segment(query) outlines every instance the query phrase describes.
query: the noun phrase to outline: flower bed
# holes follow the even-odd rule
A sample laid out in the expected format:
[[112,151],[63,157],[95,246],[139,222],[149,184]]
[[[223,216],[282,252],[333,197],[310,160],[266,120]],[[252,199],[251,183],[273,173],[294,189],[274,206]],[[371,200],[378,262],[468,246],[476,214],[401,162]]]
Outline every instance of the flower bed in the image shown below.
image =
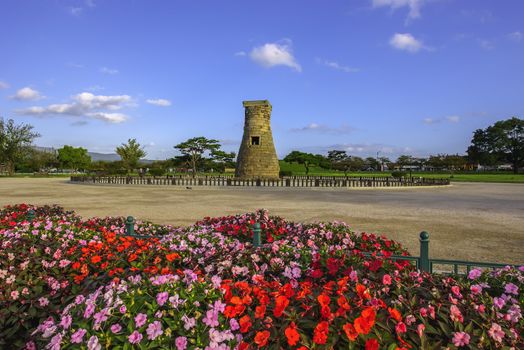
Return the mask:
[[[265,211],[221,218],[206,218],[188,227],[175,227],[136,222],[136,233],[151,235],[149,239],[137,239],[125,236],[124,218],[96,218],[85,220],[58,207],[34,207],[18,205],[0,210],[0,347],[50,348],[127,349],[133,347],[187,349],[254,349],[261,348],[324,349],[341,348],[358,349],[523,348],[522,331],[524,324],[522,316],[524,269],[505,268],[494,271],[473,270],[465,277],[420,273],[407,262],[393,262],[389,256],[409,254],[398,243],[372,234],[355,233],[342,223],[300,224],[269,216]],[[251,245],[252,227],[256,221],[261,223],[265,244],[257,249]],[[30,222],[26,220],[29,208],[35,209],[36,217]],[[372,253],[368,258],[362,252]]]

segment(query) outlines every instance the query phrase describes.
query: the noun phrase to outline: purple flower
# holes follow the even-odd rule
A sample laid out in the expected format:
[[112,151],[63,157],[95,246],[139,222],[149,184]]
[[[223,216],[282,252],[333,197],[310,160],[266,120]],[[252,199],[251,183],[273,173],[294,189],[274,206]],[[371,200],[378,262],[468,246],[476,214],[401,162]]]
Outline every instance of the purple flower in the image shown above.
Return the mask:
[[32,341],[28,341],[30,342],[26,343],[25,350],[36,350],[36,346],[34,342]]
[[156,298],[157,302],[160,306],[164,305],[167,300],[169,297],[169,293],[167,292],[161,292],[157,294]]
[[505,291],[507,294],[511,294],[518,295],[518,288],[515,284],[511,283],[507,283],[505,286]]
[[76,332],[72,334],[71,339],[71,343],[82,343],[84,335],[87,333],[87,330],[81,328],[76,331]]
[[120,313],[125,314],[127,310],[126,306],[124,305],[122,305],[119,309]]
[[147,319],[147,315],[142,313],[140,313],[134,318],[136,325],[136,327],[140,328],[142,326],[146,323]]
[[220,288],[222,279],[217,275],[214,275],[211,279],[211,281],[213,285],[214,288],[216,289]]
[[128,336],[128,339],[131,344],[139,344],[143,337],[141,333],[139,333],[136,329],[132,334]]
[[185,350],[187,346],[187,338],[182,336],[175,338],[175,344],[177,348],[177,350]]
[[477,295],[481,293],[482,291],[482,286],[481,286],[477,284],[473,285],[471,285],[470,289],[472,294]]
[[184,323],[184,327],[186,330],[190,330],[191,329],[196,325],[196,321],[195,318],[190,318],[186,315],[185,314],[182,318],[182,319]]
[[476,269],[473,269],[469,272],[468,277],[469,279],[473,280],[481,276],[482,272],[480,269],[474,268]]
[[505,301],[503,298],[499,298],[495,297],[494,299],[493,297],[493,302],[495,306],[499,309],[502,309],[506,302]]
[[64,329],[66,329],[70,328],[72,321],[72,317],[69,315],[65,315],[67,316],[62,317],[60,324],[60,326]]
[[98,336],[92,335],[94,336],[91,336],[88,342],[87,347],[88,350],[100,350],[101,348],[101,346],[97,337]]
[[122,328],[118,323],[114,324],[110,327],[110,328],[112,332],[113,333],[115,334],[120,332]]
[[209,309],[206,313],[206,315],[203,319],[203,322],[207,325],[211,327],[215,327],[219,325],[218,318],[218,312],[214,311],[213,309]]
[[162,326],[160,322],[158,321],[154,321],[154,322],[149,324],[147,329],[146,332],[148,334],[148,338],[149,340],[153,340],[163,334]]
[[470,338],[469,334],[468,334],[464,332],[455,332],[452,340],[453,344],[458,347],[465,346],[469,344]]
[[235,331],[239,329],[240,327],[238,322],[235,318],[231,318],[229,324],[230,322],[230,327],[232,331]]

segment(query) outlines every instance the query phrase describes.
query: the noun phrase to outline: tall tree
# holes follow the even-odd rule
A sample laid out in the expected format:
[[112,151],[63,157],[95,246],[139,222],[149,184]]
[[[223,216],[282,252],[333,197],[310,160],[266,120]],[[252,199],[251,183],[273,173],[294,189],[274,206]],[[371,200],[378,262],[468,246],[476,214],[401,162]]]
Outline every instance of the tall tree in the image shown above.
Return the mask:
[[517,173],[520,166],[524,165],[524,120],[514,117],[506,120],[499,121],[485,129],[479,129],[475,131],[471,142],[471,146],[467,149],[469,159],[481,164],[483,163],[488,165],[503,162],[508,162],[512,164],[513,172]]
[[12,176],[15,170],[15,164],[23,159],[29,150],[29,148],[34,139],[41,135],[33,131],[33,126],[26,124],[15,125],[14,120],[10,119],[5,122],[3,118],[0,118],[0,163],[5,163],[8,170],[8,174]]
[[128,171],[131,171],[137,167],[139,160],[147,155],[143,147],[134,139],[128,139],[127,144],[123,144],[116,148],[116,153],[120,156]]
[[79,169],[85,169],[89,167],[91,163],[91,158],[88,153],[87,149],[80,147],[76,147],[65,145],[62,148],[58,149],[58,159],[62,167],[65,168],[71,169],[76,172]]
[[41,150],[33,148],[30,148],[27,153],[21,166],[24,167],[28,170],[34,172],[47,171],[51,168],[55,168],[59,166],[59,162],[57,156],[57,154],[54,150],[52,151]]
[[197,166],[201,161],[204,153],[209,152],[211,153],[220,149],[220,145],[218,140],[210,139],[203,137],[195,137],[178,144],[174,148],[178,149],[183,155],[188,156],[190,160],[190,164],[193,171],[192,175],[195,178],[197,170]]

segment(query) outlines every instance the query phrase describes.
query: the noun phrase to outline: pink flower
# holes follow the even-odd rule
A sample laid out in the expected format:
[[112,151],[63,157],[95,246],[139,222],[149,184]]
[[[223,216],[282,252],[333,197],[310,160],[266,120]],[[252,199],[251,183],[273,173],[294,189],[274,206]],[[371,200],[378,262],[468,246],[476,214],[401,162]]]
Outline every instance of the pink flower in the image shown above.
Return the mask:
[[518,295],[518,288],[515,284],[511,283],[507,283],[505,286],[505,291],[507,294],[511,294]]
[[495,297],[493,300],[494,305],[499,309],[502,309],[504,306],[506,302],[503,298],[501,298]]
[[15,290],[16,291],[12,291],[10,295],[12,296],[10,297],[14,300],[17,300],[19,297],[19,292]]
[[72,321],[72,317],[69,315],[65,315],[67,316],[62,317],[60,324],[60,326],[64,329],[66,329],[70,328]]
[[163,334],[162,326],[160,322],[158,321],[154,321],[154,322],[149,324],[147,329],[146,332],[148,334],[148,338],[149,340],[153,340]]
[[469,334],[468,334],[464,332],[455,332],[452,340],[453,344],[458,347],[465,346],[469,344],[470,338]]
[[461,296],[460,289],[458,286],[452,286],[451,288],[452,292],[455,296],[459,297]]
[[167,300],[169,297],[169,293],[167,292],[161,292],[157,294],[156,298],[157,302],[160,306],[164,305]]
[[390,285],[392,281],[391,276],[389,274],[385,274],[382,279],[383,284],[386,285]]
[[417,333],[421,339],[424,334],[425,329],[425,325],[423,324],[418,324],[417,329]]
[[30,342],[26,343],[25,350],[35,350],[37,349],[35,343],[32,341],[28,341]]
[[49,300],[45,297],[42,297],[38,299],[39,305],[43,307],[47,306],[49,304]]
[[187,346],[187,338],[182,336],[175,338],[175,344],[177,348],[177,350],[185,350]]
[[147,319],[147,315],[143,314],[144,313],[140,313],[134,318],[136,326],[136,327],[140,328],[142,326],[146,323]]
[[118,323],[114,324],[110,327],[110,328],[112,332],[113,333],[115,334],[120,332],[122,328]]
[[101,350],[101,346],[97,337],[97,336],[92,335],[94,336],[91,336],[88,342],[87,347],[88,350]]
[[470,286],[470,290],[473,295],[477,295],[481,293],[482,291],[482,286],[481,286],[477,284]]
[[456,305],[452,305],[450,308],[450,317],[452,321],[463,323],[463,317],[459,309]]
[[81,328],[76,331],[76,332],[72,334],[71,339],[71,343],[82,343],[84,335],[88,332],[85,329]]
[[502,342],[502,340],[505,334],[502,330],[502,328],[497,323],[493,323],[491,327],[488,332],[489,335],[497,342]]
[[136,329],[132,334],[128,336],[128,339],[131,344],[139,344],[143,337],[141,333],[139,333]]
[[396,326],[395,328],[396,332],[400,334],[401,333],[405,333],[407,331],[407,327],[406,326],[403,322],[399,322]]
[[482,272],[480,269],[473,269],[469,272],[468,277],[469,279],[474,280],[481,276]]

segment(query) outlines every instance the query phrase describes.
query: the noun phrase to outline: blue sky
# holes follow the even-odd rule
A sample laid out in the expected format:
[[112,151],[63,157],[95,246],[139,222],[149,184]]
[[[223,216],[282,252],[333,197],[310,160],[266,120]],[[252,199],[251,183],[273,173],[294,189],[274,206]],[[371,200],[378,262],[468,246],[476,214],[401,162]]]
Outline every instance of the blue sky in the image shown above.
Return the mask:
[[137,138],[146,148],[149,159],[163,159],[175,154],[174,145],[191,137],[204,136],[221,140],[225,150],[237,151],[243,128],[243,99],[269,99],[273,106],[272,125],[277,153],[282,157],[292,150],[323,153],[330,149],[345,149],[352,155],[394,157],[405,153],[417,156],[440,153],[464,153],[475,129],[485,127],[498,120],[524,115],[524,2],[520,0],[491,1],[475,0],[396,0],[316,1],[308,0],[258,1],[34,0],[3,0],[0,4],[3,31],[0,35],[0,116],[33,125],[42,136],[36,141],[37,145],[60,147],[65,144],[85,147],[92,151],[110,153],[129,138]]

